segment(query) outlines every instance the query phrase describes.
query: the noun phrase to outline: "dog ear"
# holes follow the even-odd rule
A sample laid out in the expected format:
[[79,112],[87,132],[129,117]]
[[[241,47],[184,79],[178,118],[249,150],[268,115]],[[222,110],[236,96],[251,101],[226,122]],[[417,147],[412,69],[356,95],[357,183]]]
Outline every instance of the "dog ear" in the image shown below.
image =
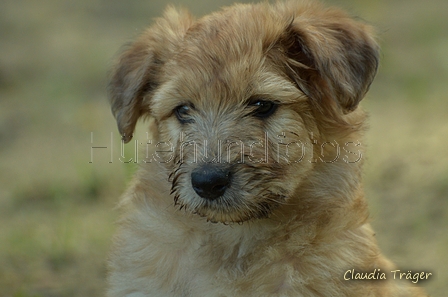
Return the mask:
[[115,67],[112,71],[108,91],[112,112],[116,119],[119,131],[122,136],[122,140],[126,143],[131,140],[137,121],[141,116],[150,114],[150,102],[151,94],[157,87],[160,83],[161,75],[161,69],[165,63],[169,60],[175,51],[178,42],[184,35],[193,22],[193,18],[186,10],[178,11],[172,7],[168,7],[165,12],[163,17],[156,20],[155,24],[142,34],[137,41],[128,46],[119,57]]
[[379,48],[372,36],[372,29],[368,26],[354,20],[338,10],[329,10],[316,17],[305,18],[297,17],[290,24],[283,40],[283,46],[286,50],[286,62],[288,74],[319,109],[328,111],[333,115],[354,111],[368,90],[377,70],[379,59]]

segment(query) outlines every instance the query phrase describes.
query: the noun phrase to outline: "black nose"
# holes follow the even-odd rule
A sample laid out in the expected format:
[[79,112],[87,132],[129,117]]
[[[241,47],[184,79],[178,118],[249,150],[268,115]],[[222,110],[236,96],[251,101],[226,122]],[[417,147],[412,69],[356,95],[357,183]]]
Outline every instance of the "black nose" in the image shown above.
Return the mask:
[[230,184],[230,172],[209,164],[206,164],[195,169],[191,174],[191,180],[193,188],[198,195],[205,199],[212,200],[219,198],[223,195]]

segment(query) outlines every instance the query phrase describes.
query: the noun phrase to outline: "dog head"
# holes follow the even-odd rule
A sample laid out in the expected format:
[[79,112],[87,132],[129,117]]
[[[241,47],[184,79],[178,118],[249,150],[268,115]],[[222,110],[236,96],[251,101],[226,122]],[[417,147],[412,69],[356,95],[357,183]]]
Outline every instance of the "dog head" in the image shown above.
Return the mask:
[[299,187],[316,169],[313,154],[324,152],[323,148],[314,145],[316,141],[327,142],[334,138],[342,139],[358,130],[364,117],[357,115],[357,106],[369,88],[378,67],[378,47],[373,38],[371,27],[354,20],[339,10],[325,8],[315,3],[286,2],[274,4],[235,5],[196,21],[187,11],[168,8],[163,16],[122,53],[112,74],[109,90],[112,109],[125,143],[131,139],[137,120],[147,114],[155,119],[159,141],[170,141],[175,147],[173,160],[165,163],[174,201],[178,204],[213,221],[226,222],[240,222],[268,216],[278,206],[289,203]]

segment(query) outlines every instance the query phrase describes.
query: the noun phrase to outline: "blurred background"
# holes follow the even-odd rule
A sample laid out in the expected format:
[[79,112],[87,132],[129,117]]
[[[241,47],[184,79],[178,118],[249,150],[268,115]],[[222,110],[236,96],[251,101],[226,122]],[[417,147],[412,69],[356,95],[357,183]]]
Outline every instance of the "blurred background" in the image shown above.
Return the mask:
[[[182,4],[199,17],[234,1],[230,0],[175,0],[168,2],[156,0],[135,1],[105,0],[2,0],[0,4],[0,297],[104,296],[107,254],[118,213],[114,208],[121,194],[135,169],[135,165],[120,162],[120,139],[106,99],[107,72],[123,44],[133,40],[169,3]],[[448,0],[327,0],[326,2],[346,9],[377,27],[382,48],[382,58],[379,73],[363,105],[370,113],[370,130],[364,143],[368,145],[365,167],[365,186],[379,243],[384,252],[403,270],[432,272],[435,276],[423,284],[432,296],[445,296],[448,289],[448,26]],[[132,157],[133,143],[125,146],[125,156]],[[106,147],[91,150],[93,146]]]

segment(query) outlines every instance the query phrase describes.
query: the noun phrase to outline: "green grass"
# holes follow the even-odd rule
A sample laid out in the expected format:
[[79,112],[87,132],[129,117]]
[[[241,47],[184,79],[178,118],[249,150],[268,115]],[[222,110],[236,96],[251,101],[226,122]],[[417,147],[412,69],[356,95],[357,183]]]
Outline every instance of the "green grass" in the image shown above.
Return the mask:
[[[135,170],[135,164],[124,164],[119,161],[120,146],[116,125],[110,113],[105,94],[107,72],[114,57],[122,45],[131,40],[163,10],[165,1],[104,2],[100,1],[8,0],[1,2],[0,19],[0,155],[0,297],[103,296],[105,287],[107,254],[118,214],[114,208],[127,183]],[[382,49],[382,61],[379,73],[363,106],[369,111],[371,128],[365,141],[368,146],[365,168],[365,187],[371,208],[373,224],[382,250],[403,269],[424,269],[435,273],[435,279],[425,283],[427,291],[436,296],[443,296],[448,290],[448,198],[448,122],[446,118],[448,82],[448,2],[444,0],[425,2],[416,0],[372,1],[335,0],[330,2],[343,6],[377,26]],[[195,14],[203,14],[233,1],[222,2],[185,0],[184,6],[191,7]],[[94,150],[94,162],[90,164],[91,132],[94,132],[94,145],[108,146],[108,150]],[[110,163],[110,136],[113,132],[113,163]]]

